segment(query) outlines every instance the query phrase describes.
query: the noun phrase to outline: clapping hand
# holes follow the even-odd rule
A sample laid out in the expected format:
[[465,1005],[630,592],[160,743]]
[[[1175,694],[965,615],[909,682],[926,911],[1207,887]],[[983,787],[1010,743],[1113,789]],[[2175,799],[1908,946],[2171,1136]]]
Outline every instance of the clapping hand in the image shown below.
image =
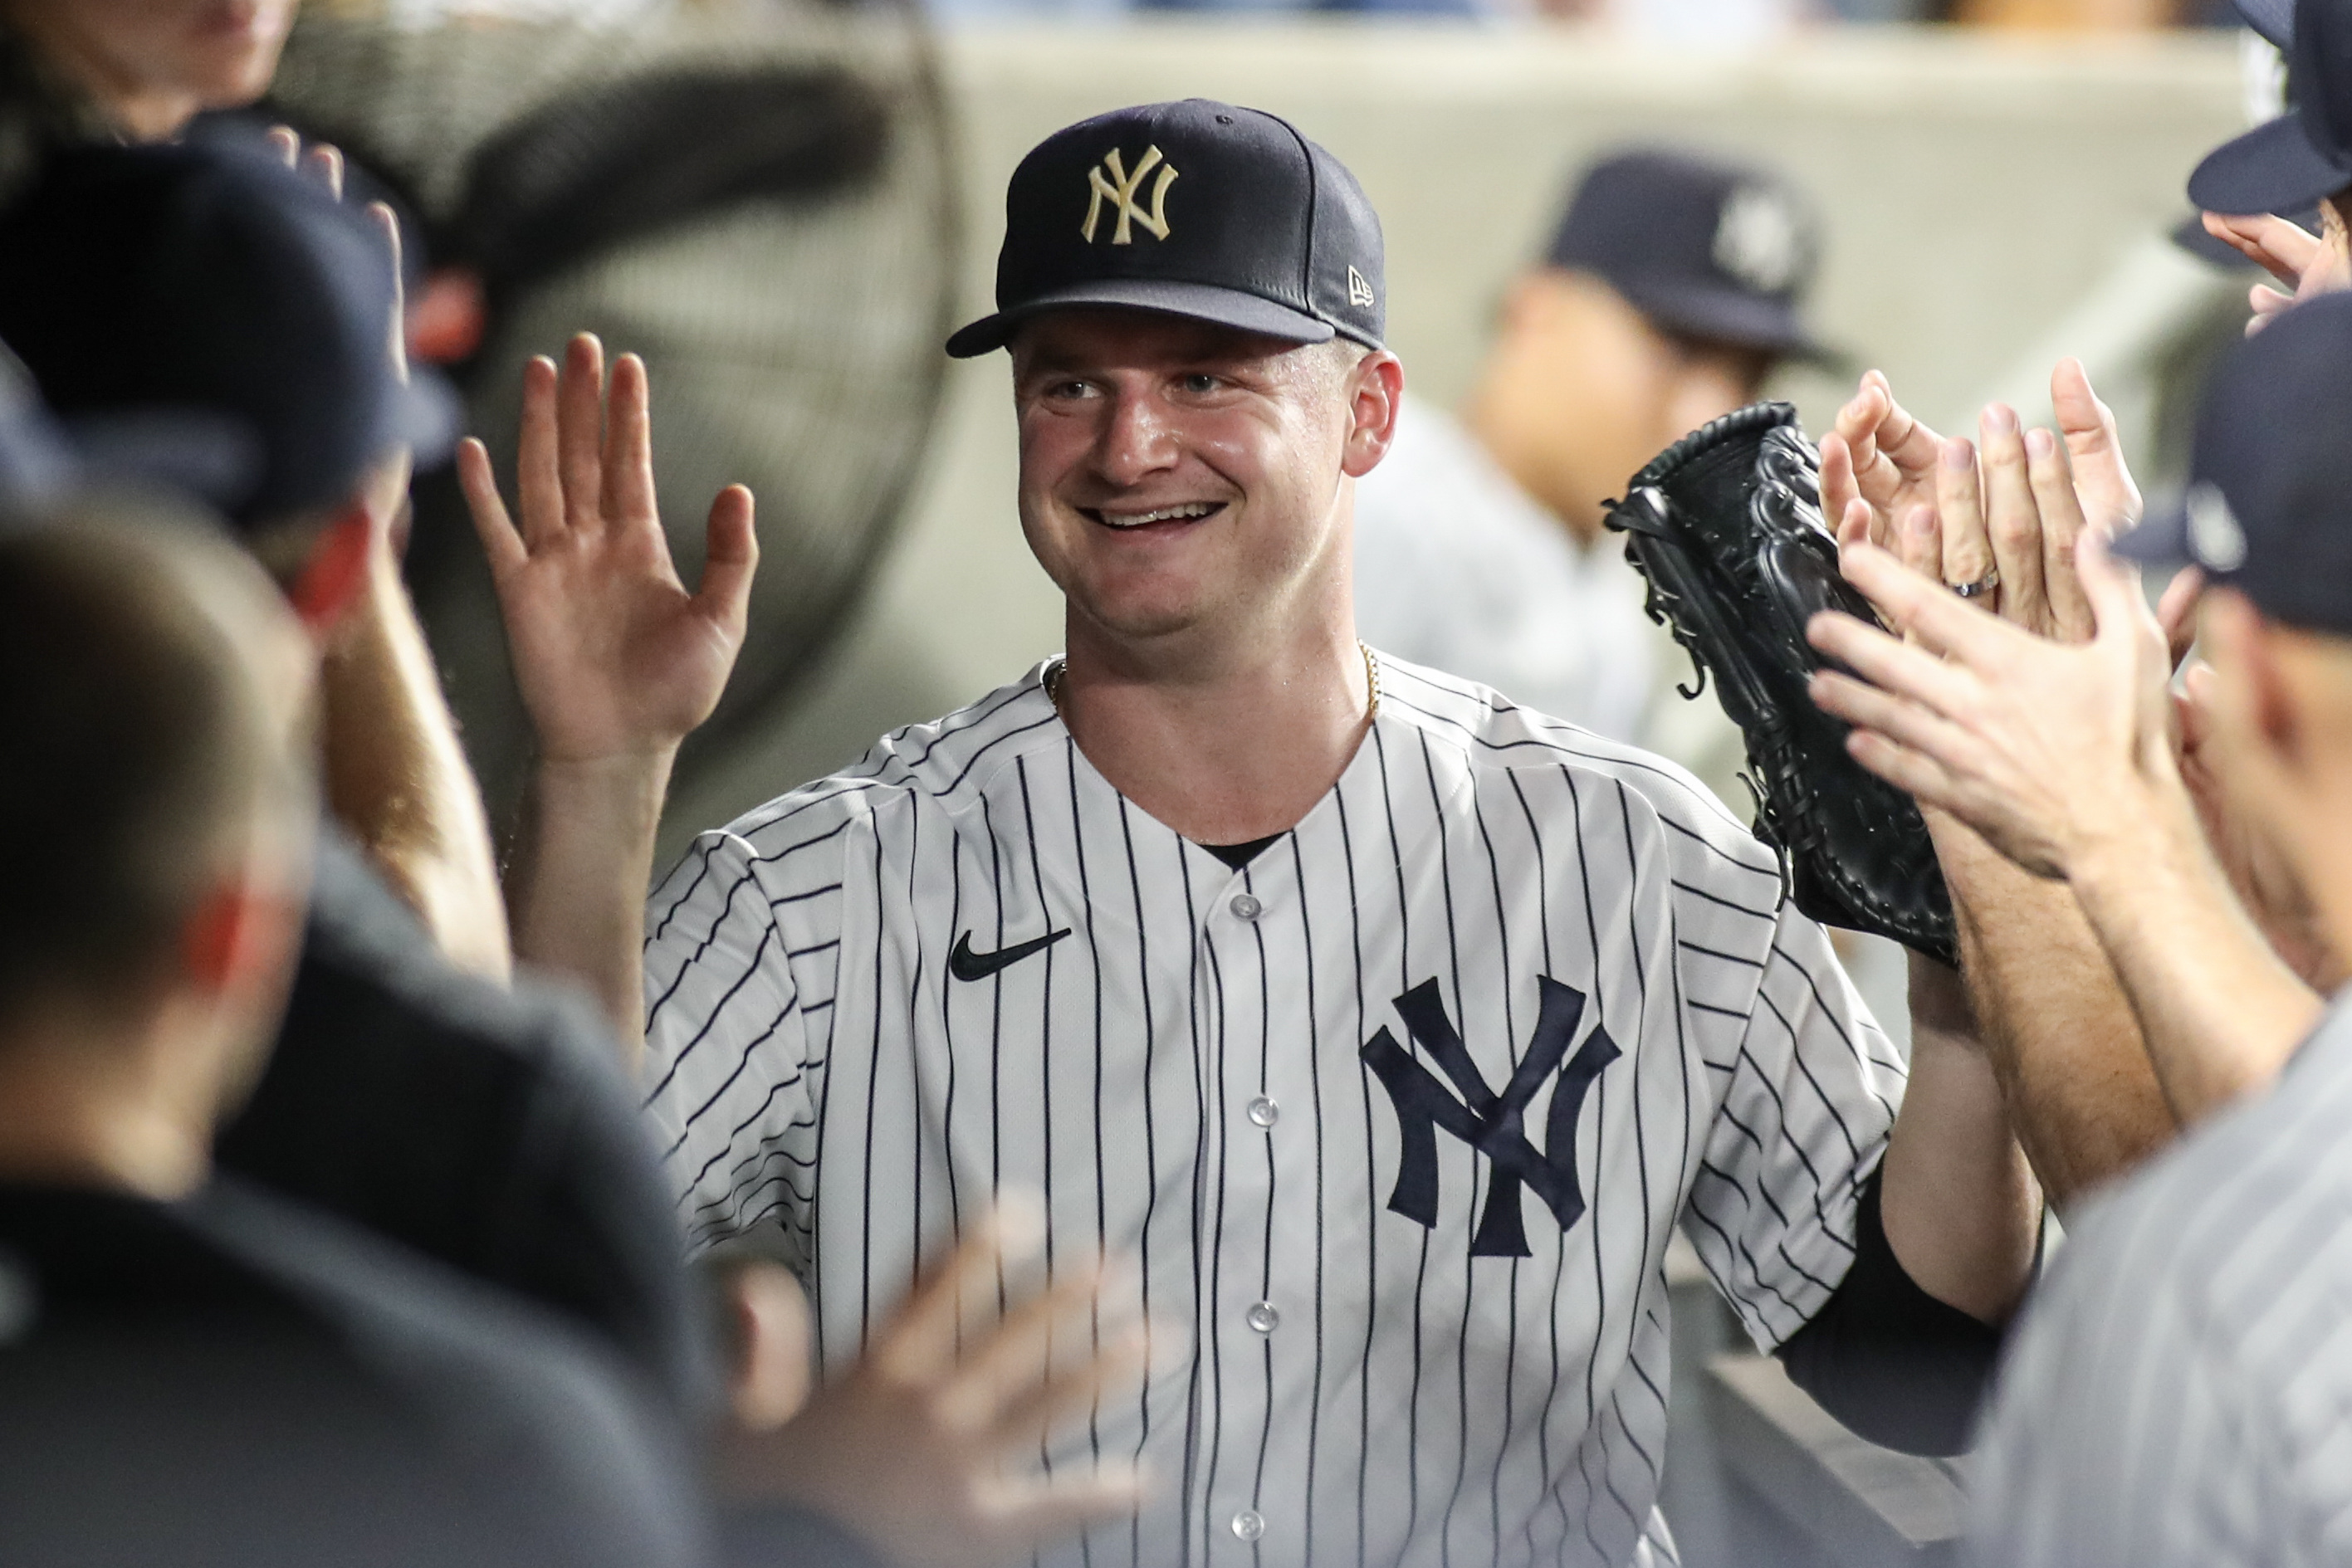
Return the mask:
[[1114,1297],[1099,1266],[1070,1271],[1039,1293],[975,1327],[973,1304],[995,1307],[1006,1269],[1033,1260],[1042,1245],[1043,1221],[1034,1202],[1011,1201],[981,1226],[875,1334],[861,1358],[822,1388],[793,1419],[765,1432],[738,1430],[721,1449],[722,1474],[731,1493],[745,1500],[782,1497],[818,1510],[857,1531],[902,1568],[977,1568],[1022,1559],[1094,1521],[1132,1513],[1143,1495],[1143,1479],[1132,1466],[1112,1462],[1045,1473],[1033,1469],[1040,1442],[1116,1385],[1139,1376],[1146,1353],[1143,1329]]
[[677,574],[658,513],[652,465],[647,373],[641,359],[624,353],[612,367],[607,404],[603,348],[584,332],[571,340],[561,372],[547,358],[534,358],[526,368],[518,472],[520,529],[499,495],[487,449],[471,438],[458,448],[459,477],[494,577],[520,687],[545,762],[575,763],[667,756],[715,708],[741,644],[757,551],[751,494],[740,485],[721,490],[709,514],[707,562],[699,588],[689,593]]

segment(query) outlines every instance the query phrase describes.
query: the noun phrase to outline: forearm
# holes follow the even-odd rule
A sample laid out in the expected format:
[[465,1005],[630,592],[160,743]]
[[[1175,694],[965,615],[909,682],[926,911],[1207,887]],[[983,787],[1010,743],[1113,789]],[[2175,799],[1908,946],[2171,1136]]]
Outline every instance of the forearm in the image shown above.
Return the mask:
[[2184,799],[2174,808],[2150,810],[2138,830],[2099,847],[2073,868],[2071,885],[2077,903],[2100,938],[2137,1018],[2157,1080],[2179,1120],[2190,1124],[2269,1081],[2320,1017],[2324,1000],[2291,970],[2264,938],[2231,890]]
[[1969,1002],[2018,1136],[2041,1183],[2062,1212],[2090,1189],[2132,1167],[2170,1139],[2179,1126],[2152,1068],[2134,1013],[2099,942],[2067,885],[2028,873],[1998,853],[1978,833],[1942,812],[1929,811],[1928,820],[1955,907]]
[[643,1041],[643,907],[650,883],[655,841],[675,750],[665,750],[587,760],[542,760],[534,770],[509,882],[515,949],[521,960],[575,979],[589,988],[613,1023],[632,1070]]
[[415,910],[446,956],[465,967],[503,978],[511,967],[505,917],[484,807],[439,686],[431,656],[389,550],[379,546],[363,600],[323,663],[321,682],[327,784],[331,808],[397,894]]
[[1959,981],[1951,971],[1915,955],[1912,958],[1912,1056],[1909,1081],[1883,1166],[1882,1213],[1887,1241],[1905,1271],[1927,1294],[1988,1324],[2004,1322],[2023,1293],[2032,1269],[2042,1208],[2041,1192],[2014,1135],[1989,1054],[1977,1043]]

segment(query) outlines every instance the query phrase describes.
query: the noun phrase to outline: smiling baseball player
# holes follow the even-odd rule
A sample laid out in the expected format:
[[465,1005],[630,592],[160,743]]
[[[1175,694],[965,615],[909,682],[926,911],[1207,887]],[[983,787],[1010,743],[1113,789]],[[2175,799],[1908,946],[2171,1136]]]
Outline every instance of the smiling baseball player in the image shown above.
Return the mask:
[[[1012,350],[1024,534],[1066,600],[1066,652],[957,714],[885,737],[862,762],[702,837],[647,904],[648,1103],[698,1242],[781,1227],[835,1365],[855,1356],[931,1256],[1013,1184],[1044,1195],[1049,1268],[1130,1254],[1150,1316],[1186,1341],[1132,1399],[1102,1402],[1051,1466],[1141,1458],[1158,1479],[1153,1502],[1049,1559],[1123,1563],[1672,1562],[1654,1508],[1668,1416],[1667,1241],[1681,1224],[1752,1335],[1827,1391],[1908,1386],[1881,1348],[1979,1365],[2029,1275],[2040,1203],[1965,1023],[1917,1007],[1909,1074],[1841,972],[1822,931],[1787,904],[1775,859],[1677,768],[1359,644],[1349,605],[1351,486],[1389,447],[1403,380],[1383,337],[1382,239],[1365,195],[1339,162],[1272,115],[1198,100],[1120,110],[1056,132],[1013,175],[994,313],[954,335],[951,354]],[[1952,977],[1921,965],[1914,994],[1942,998]]]

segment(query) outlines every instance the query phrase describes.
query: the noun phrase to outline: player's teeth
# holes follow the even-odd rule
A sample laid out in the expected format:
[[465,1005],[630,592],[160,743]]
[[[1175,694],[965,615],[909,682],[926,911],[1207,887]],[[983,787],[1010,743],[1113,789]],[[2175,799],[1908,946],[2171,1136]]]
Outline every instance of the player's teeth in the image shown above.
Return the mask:
[[1131,528],[1164,520],[1187,519],[1206,516],[1214,507],[1209,503],[1189,503],[1177,506],[1132,514],[1122,514],[1107,511],[1100,513],[1105,521],[1114,527]]

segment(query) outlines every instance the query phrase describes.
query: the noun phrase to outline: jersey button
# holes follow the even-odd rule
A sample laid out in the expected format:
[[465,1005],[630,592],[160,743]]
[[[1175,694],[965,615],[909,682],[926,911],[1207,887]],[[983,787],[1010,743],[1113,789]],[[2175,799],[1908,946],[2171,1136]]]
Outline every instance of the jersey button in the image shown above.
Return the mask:
[[1263,1335],[1270,1334],[1279,1326],[1280,1317],[1278,1310],[1272,1302],[1261,1301],[1249,1307],[1244,1314],[1244,1321],[1252,1330]]
[[1265,1530],[1265,1520],[1255,1510],[1244,1509],[1232,1517],[1231,1527],[1233,1533],[1243,1542],[1255,1542],[1262,1538]]
[[1260,901],[1251,894],[1244,893],[1235,895],[1231,901],[1229,906],[1233,914],[1239,918],[1247,921],[1255,921],[1263,912],[1263,905]]
[[1272,1098],[1261,1095],[1252,1099],[1246,1106],[1245,1114],[1252,1124],[1262,1129],[1271,1129],[1279,1119],[1279,1107]]

